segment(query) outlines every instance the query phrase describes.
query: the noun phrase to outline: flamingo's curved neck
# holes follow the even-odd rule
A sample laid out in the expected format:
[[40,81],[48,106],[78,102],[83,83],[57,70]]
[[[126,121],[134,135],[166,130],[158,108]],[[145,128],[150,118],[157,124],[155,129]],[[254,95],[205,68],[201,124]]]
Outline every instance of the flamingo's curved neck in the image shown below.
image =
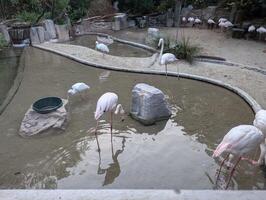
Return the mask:
[[164,47],[164,41],[161,37],[159,44],[161,44],[161,49],[159,59],[161,59],[163,53]]
[[116,107],[116,109],[114,113],[115,114],[119,114],[117,113],[124,114],[124,110],[121,104],[118,104]]

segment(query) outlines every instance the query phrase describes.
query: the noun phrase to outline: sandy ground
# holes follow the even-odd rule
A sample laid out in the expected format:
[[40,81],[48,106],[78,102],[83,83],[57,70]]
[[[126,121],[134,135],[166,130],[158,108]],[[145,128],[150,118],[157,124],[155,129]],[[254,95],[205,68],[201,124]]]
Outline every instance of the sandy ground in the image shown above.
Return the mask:
[[[190,38],[191,43],[198,45],[202,48],[201,54],[222,57],[226,59],[227,61],[239,63],[249,66],[253,66],[257,68],[266,69],[266,43],[249,40],[239,39],[234,39],[230,37],[225,33],[222,33],[218,30],[212,30],[193,28],[181,28],[178,32],[178,36],[179,40],[183,36]],[[114,33],[112,33],[116,36],[125,39],[138,42],[143,43],[146,35],[147,31],[146,29],[129,29]],[[173,40],[175,40],[176,36],[176,28],[160,28],[160,31]]]

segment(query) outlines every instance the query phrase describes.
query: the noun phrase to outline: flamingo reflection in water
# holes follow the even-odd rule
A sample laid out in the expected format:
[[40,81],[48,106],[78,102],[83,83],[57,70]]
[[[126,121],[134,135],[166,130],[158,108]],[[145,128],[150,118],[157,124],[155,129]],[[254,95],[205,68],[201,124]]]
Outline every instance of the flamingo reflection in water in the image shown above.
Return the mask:
[[100,175],[105,173],[105,178],[103,184],[103,186],[113,183],[116,177],[118,177],[121,171],[120,166],[118,159],[118,156],[123,153],[125,147],[126,137],[124,136],[117,136],[115,137],[119,137],[123,138],[122,141],[122,148],[117,150],[116,153],[114,153],[113,148],[113,144],[111,141],[112,157],[113,163],[110,163],[108,168],[103,169],[102,167],[101,169],[101,153],[99,150],[98,153],[99,159],[97,175],[98,174]]

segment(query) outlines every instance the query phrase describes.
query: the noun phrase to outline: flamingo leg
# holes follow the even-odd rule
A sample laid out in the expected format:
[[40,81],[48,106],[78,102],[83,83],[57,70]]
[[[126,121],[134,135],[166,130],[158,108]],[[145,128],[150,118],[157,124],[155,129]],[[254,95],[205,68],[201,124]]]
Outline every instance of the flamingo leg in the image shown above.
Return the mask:
[[113,129],[112,125],[112,121],[113,115],[112,117],[113,113],[111,110],[110,117],[110,124],[111,138],[111,145],[112,143],[112,129]]
[[95,129],[95,135],[98,148],[98,152],[100,152],[100,148],[97,134],[98,123],[98,119],[97,122]]
[[167,78],[167,64],[165,64],[165,68],[166,76]]
[[177,65],[178,75],[178,81],[180,78],[180,67],[181,66]]
[[225,188],[226,190],[228,188],[229,184],[234,173],[237,165],[240,161],[241,160],[241,156],[240,156],[237,161],[230,173],[230,175]]
[[223,160],[221,164],[220,165],[220,166],[216,180],[215,184],[216,186],[220,175],[220,174],[222,167],[223,166],[225,162],[228,158],[230,154],[229,152]]

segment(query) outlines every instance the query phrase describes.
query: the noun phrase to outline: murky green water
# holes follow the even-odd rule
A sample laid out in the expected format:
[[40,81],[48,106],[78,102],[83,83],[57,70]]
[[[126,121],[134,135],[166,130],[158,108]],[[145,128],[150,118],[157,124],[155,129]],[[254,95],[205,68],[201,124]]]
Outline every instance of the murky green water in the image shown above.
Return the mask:
[[[79,64],[65,58],[32,48],[28,48],[23,54],[26,66],[22,83],[20,88],[10,105],[0,117],[0,188],[63,188],[67,189],[100,188],[143,189],[211,189],[217,164],[210,156],[214,147],[220,142],[224,134],[235,125],[246,123],[250,124],[253,119],[253,113],[247,104],[238,96],[222,88],[201,82],[191,80],[160,76],[118,72],[111,71],[108,77],[103,80],[102,75],[108,74],[106,70],[98,69]],[[100,122],[99,133],[99,142],[102,150],[99,155],[93,130],[96,124],[93,115],[97,100],[104,92],[111,91],[115,92],[119,95],[119,99],[128,113],[130,108],[131,92],[134,84],[145,82],[161,89],[167,95],[173,114],[170,120],[160,122],[153,126],[144,126],[127,116],[124,122],[120,122],[119,118],[114,119],[114,138],[113,146],[114,152],[111,151],[110,134],[107,118],[103,118]],[[56,132],[48,135],[25,139],[17,135],[20,123],[28,107],[37,99],[44,96],[58,96],[66,99],[66,92],[74,82],[84,82],[91,86],[90,96],[87,102],[77,107],[72,107],[71,120],[65,132],[60,133]],[[242,174],[234,179],[234,187],[240,189],[262,189],[266,186],[262,171],[249,165],[242,163],[237,171],[237,175]]]
[[0,105],[2,104],[9,90],[13,84],[14,79],[16,75],[19,61],[19,59],[22,49],[6,48],[2,50],[0,50]]
[[[152,52],[145,50],[141,48],[136,47],[129,45],[117,42],[112,43],[114,44],[108,45],[109,50],[110,50],[109,54],[111,55],[125,57],[147,57],[152,56]],[[95,43],[97,39],[97,36],[95,35],[83,35],[85,36],[81,36],[77,37],[73,40],[67,43],[75,45],[78,45],[88,47],[94,49],[95,49]]]

